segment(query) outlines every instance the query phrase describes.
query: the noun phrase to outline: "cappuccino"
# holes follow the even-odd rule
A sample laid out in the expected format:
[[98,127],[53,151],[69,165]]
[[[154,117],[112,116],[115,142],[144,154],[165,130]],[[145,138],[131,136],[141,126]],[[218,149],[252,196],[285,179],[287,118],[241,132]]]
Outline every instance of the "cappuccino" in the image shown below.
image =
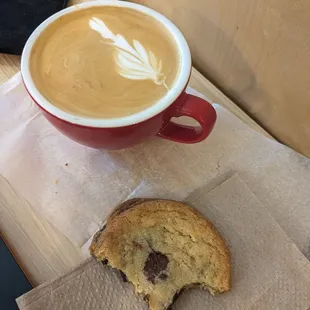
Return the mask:
[[33,81],[40,92],[50,103],[62,110],[74,115],[91,118],[116,118],[131,115],[146,109],[165,96],[172,87],[178,75],[180,66],[180,56],[174,38],[161,22],[150,16],[136,10],[123,7],[111,6],[97,6],[89,8],[79,9],[59,18],[49,25],[35,42],[30,55],[30,70]]

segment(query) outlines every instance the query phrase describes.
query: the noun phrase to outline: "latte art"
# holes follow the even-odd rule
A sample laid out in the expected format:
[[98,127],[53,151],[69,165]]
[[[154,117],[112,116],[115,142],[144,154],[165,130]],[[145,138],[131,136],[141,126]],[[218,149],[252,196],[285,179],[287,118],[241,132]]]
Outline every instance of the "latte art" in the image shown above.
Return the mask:
[[73,115],[94,118],[115,118],[135,114],[155,104],[167,95],[174,84],[180,68],[180,56],[174,39],[167,29],[157,20],[134,9],[112,6],[98,6],[79,10],[63,16],[49,25],[35,42],[31,52],[30,61],[30,70],[34,83],[44,97],[55,106]]
[[109,43],[116,47],[116,53],[114,57],[117,66],[116,71],[122,76],[129,79],[138,80],[145,80],[149,79],[154,81],[155,84],[164,86],[168,91],[168,87],[165,82],[164,74],[161,72],[162,68],[162,63],[160,59],[159,63],[152,51],[147,51],[139,41],[133,39],[133,45],[132,47],[122,35],[114,35],[100,19],[93,17],[89,22],[90,27],[99,33],[103,38],[111,40],[114,43]]

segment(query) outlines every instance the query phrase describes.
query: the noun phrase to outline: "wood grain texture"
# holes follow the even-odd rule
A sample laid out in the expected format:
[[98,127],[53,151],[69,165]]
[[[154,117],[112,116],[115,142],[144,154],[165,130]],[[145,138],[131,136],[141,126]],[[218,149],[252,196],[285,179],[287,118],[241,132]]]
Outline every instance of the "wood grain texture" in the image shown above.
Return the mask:
[[0,54],[0,85],[7,81],[9,79],[19,71],[20,65],[20,56],[3,54]]
[[81,253],[74,247],[70,241],[57,230],[47,221],[34,212],[32,208],[28,202],[17,194],[7,181],[0,175],[0,233],[33,286],[40,284],[65,272],[69,269],[75,266],[83,260]]
[[190,45],[195,67],[205,76],[238,104],[276,138],[306,155],[310,156],[310,20],[310,2],[306,0],[293,1],[289,0],[239,0],[235,1],[217,0],[133,0],[150,7],[164,14],[176,24],[183,32]]

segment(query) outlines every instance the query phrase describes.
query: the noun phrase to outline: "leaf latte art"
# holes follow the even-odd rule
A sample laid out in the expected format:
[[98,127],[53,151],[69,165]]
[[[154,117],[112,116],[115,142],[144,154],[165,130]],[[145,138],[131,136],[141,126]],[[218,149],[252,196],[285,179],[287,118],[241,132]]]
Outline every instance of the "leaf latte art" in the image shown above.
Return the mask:
[[133,9],[109,6],[80,9],[57,19],[46,28],[33,47],[30,58],[30,70],[35,84],[45,98],[56,107],[75,116],[102,119],[107,119],[125,117],[138,113],[152,107],[171,93],[180,69],[180,54],[174,38],[162,23],[152,17]]
[[120,75],[126,78],[136,80],[145,80],[149,79],[154,81],[155,84],[162,85],[167,89],[169,89],[165,82],[165,78],[163,73],[161,73],[162,67],[162,60],[158,61],[152,51],[147,52],[141,43],[137,40],[133,40],[133,45],[132,47],[122,35],[114,35],[111,31],[105,24],[103,21],[95,17],[94,17],[88,22],[91,28],[99,33],[103,38],[111,40],[113,45],[116,49],[115,59],[117,66],[117,70]]

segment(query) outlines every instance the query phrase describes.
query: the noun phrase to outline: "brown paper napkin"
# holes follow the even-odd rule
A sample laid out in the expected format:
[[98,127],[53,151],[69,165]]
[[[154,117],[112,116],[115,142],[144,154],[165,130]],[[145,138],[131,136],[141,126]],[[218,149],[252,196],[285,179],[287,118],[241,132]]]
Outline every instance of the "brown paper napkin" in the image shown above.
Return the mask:
[[[268,310],[283,309],[306,310],[310,305],[310,263],[302,254],[294,243],[289,239],[281,228],[243,181],[236,175],[201,197],[191,197],[192,204],[212,221],[227,242],[232,254],[232,291],[219,296],[213,297],[205,291],[197,289],[193,289],[184,293],[175,304],[174,309],[184,310],[191,309],[201,310],[206,309],[261,309]],[[118,273],[90,258],[79,267],[60,278],[37,288],[16,300],[21,310],[29,310],[41,309],[48,310],[63,309],[69,310],[130,309],[138,310],[146,309],[145,303],[140,298],[135,296],[131,284],[123,283]]]

